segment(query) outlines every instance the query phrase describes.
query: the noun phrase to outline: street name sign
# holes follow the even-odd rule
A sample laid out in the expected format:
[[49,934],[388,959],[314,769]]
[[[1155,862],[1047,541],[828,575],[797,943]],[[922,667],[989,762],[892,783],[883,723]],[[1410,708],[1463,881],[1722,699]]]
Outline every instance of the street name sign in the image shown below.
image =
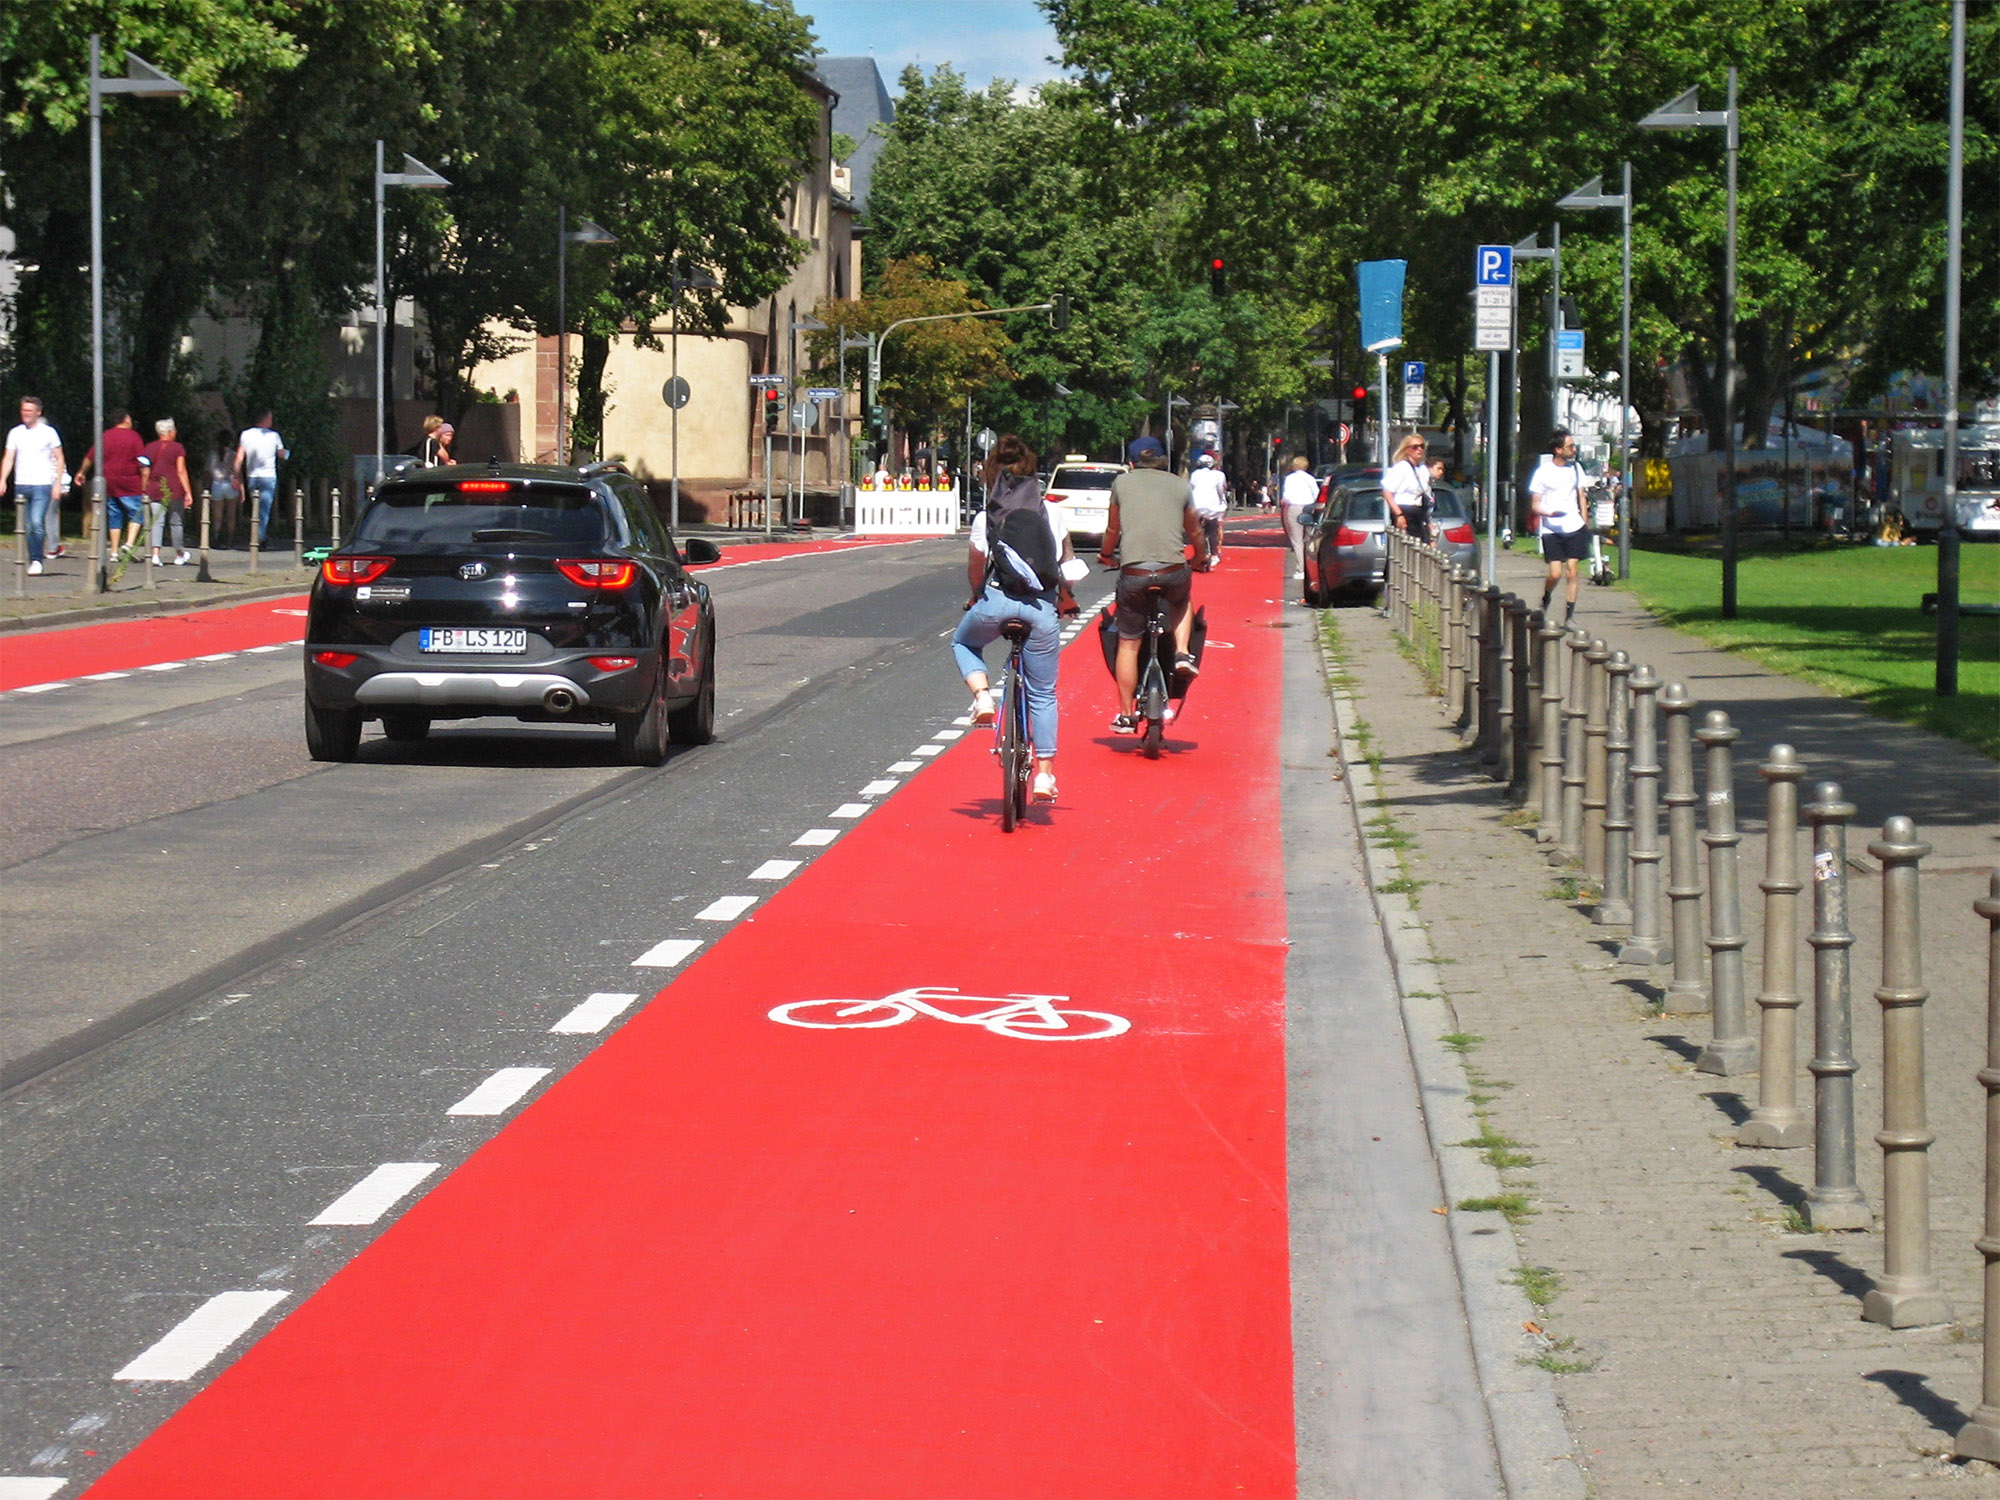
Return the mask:
[[1584,360],[1585,354],[1585,334],[1583,330],[1564,329],[1557,332],[1558,372],[1559,378],[1582,378],[1586,373]]
[[839,400],[842,393],[838,388],[820,387],[815,387],[807,389],[806,394],[809,399],[820,402],[833,402]]
[[754,374],[749,377],[749,386],[758,389],[781,389],[786,383],[786,377],[781,374]]

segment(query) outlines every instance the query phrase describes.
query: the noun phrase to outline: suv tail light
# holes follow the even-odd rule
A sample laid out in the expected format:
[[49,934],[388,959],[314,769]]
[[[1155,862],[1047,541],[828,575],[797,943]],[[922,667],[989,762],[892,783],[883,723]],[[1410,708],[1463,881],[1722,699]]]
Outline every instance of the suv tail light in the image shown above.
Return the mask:
[[1465,544],[1472,543],[1475,539],[1474,530],[1470,522],[1446,529],[1443,533],[1443,540],[1455,544]]
[[586,659],[589,665],[599,671],[609,673],[630,670],[638,665],[637,657],[625,656],[593,656]]
[[322,562],[322,575],[328,583],[345,586],[367,584],[382,576],[393,566],[393,559],[381,557],[349,556],[331,556]]
[[320,665],[336,669],[344,669],[359,659],[356,654],[332,650],[324,650],[314,653],[313,660]]
[[1343,524],[1337,529],[1334,544],[1338,547],[1354,547],[1364,545],[1368,540],[1368,534]]
[[596,589],[615,590],[630,587],[637,575],[636,563],[623,560],[572,560],[557,560],[555,567],[564,577],[581,586]]

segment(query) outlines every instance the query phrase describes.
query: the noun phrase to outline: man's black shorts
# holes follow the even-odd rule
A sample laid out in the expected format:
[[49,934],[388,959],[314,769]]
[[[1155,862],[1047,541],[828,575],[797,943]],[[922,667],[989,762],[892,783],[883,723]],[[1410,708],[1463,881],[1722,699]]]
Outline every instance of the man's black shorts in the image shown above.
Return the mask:
[[1119,637],[1124,640],[1137,640],[1145,635],[1151,611],[1150,592],[1153,585],[1159,585],[1168,605],[1170,619],[1174,608],[1188,604],[1191,596],[1192,570],[1185,563],[1156,570],[1121,570],[1116,588],[1116,626]]
[[1588,557],[1590,548],[1590,532],[1585,527],[1569,533],[1541,532],[1540,537],[1542,556],[1546,561],[1583,561]]

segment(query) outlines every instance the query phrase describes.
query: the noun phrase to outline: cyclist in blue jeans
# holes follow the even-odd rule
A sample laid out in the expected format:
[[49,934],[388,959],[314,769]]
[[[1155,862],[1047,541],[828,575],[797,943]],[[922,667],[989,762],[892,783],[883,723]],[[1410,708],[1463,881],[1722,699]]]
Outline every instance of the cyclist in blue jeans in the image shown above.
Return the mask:
[[[986,466],[987,505],[974,520],[968,554],[969,601],[951,642],[956,665],[973,695],[973,724],[992,725],[996,716],[983,651],[1001,636],[1004,624],[1018,619],[1030,628],[1023,650],[1023,673],[1036,765],[1030,793],[1036,801],[1054,802],[1058,719],[1056,697],[1059,648],[1058,615],[1076,613],[1078,608],[1060,568],[1074,556],[1063,523],[1045,503],[1036,473],[1037,456],[1017,435],[1007,434],[995,446]],[[1051,576],[1023,576],[1018,555],[1010,556],[1008,569],[996,568],[994,559],[1010,512],[1034,510],[1047,533],[1047,553],[1040,560]]]

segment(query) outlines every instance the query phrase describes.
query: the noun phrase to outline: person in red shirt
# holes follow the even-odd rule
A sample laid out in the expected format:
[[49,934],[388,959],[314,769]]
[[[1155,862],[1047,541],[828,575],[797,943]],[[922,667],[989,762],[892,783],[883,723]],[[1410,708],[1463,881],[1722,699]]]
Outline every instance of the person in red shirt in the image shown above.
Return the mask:
[[155,423],[156,440],[145,446],[142,457],[147,465],[147,508],[150,518],[150,539],[153,565],[159,566],[163,527],[169,532],[176,554],[172,565],[185,566],[191,559],[185,547],[184,518],[191,494],[185,448],[177,441],[177,425],[173,418],[163,418]]
[[111,425],[102,435],[99,443],[83,460],[74,479],[81,487],[93,462],[101,462],[106,491],[105,532],[107,554],[113,553],[129,561],[136,553],[144,511],[145,479],[145,444],[134,428],[130,413],[122,408],[113,410]]

